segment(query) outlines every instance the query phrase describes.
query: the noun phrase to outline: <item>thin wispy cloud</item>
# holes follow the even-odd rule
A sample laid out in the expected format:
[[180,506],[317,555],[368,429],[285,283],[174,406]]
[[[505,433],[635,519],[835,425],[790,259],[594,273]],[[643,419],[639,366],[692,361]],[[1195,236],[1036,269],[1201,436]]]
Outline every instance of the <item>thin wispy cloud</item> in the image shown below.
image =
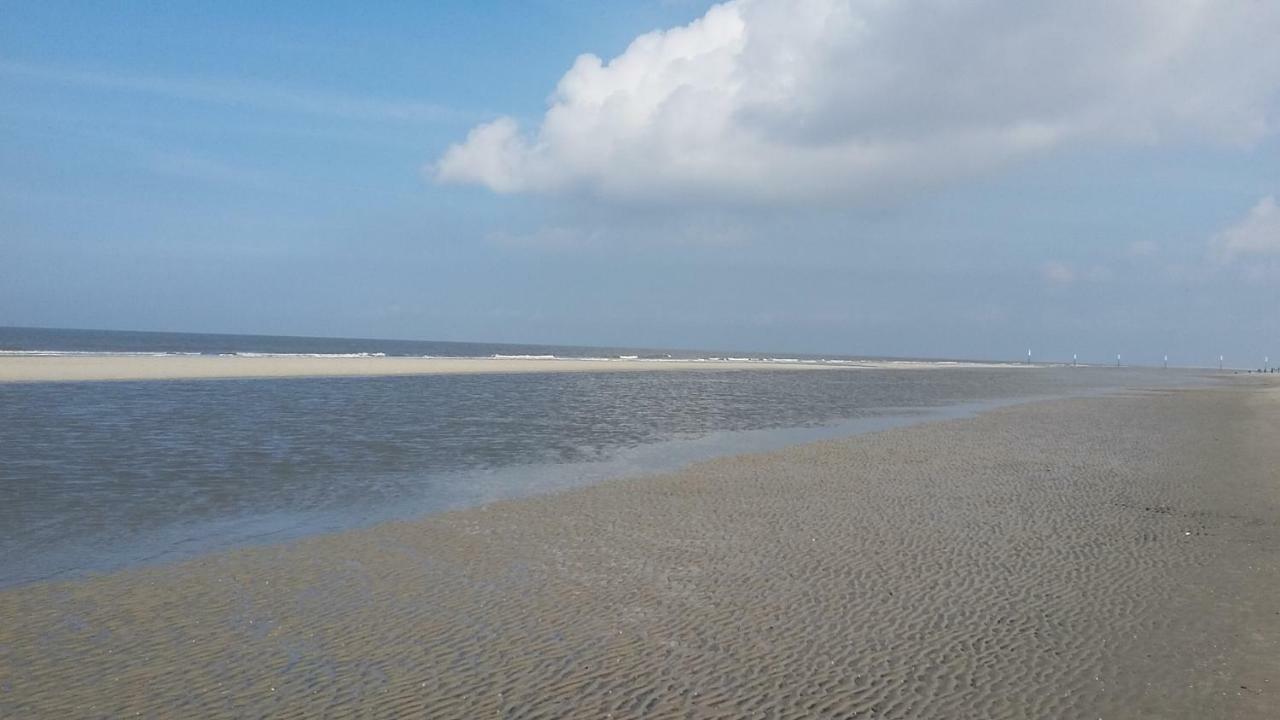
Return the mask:
[[229,162],[222,159],[184,150],[152,153],[145,163],[146,168],[155,174],[175,179],[237,187],[251,191],[277,193],[288,189],[290,184],[261,170]]
[[1158,244],[1153,241],[1147,240],[1138,240],[1130,243],[1125,249],[1125,253],[1129,258],[1136,259],[1149,258],[1158,254],[1160,249]]
[[1069,265],[1060,261],[1052,261],[1045,264],[1042,269],[1042,273],[1045,280],[1053,285],[1060,286],[1065,286],[1074,283],[1076,279],[1076,271]]
[[460,119],[464,114],[447,106],[414,100],[374,98],[233,79],[163,77],[39,65],[0,59],[0,76],[14,80],[104,91],[147,95],[187,102],[356,120],[410,123],[424,123]]
[[1280,256],[1280,207],[1274,197],[1268,196],[1257,202],[1243,218],[1215,235],[1211,242],[1211,253],[1220,263],[1229,263],[1251,257],[1264,256]]

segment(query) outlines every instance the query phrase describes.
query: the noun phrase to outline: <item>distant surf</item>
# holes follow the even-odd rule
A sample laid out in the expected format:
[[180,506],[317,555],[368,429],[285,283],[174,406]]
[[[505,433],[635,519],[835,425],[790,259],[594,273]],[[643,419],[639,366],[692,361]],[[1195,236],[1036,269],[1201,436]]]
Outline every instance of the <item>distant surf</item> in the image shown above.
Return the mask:
[[847,355],[659,348],[520,344],[326,337],[247,335],[7,327],[0,327],[0,356],[207,356],[311,358],[364,358],[383,357],[558,360],[683,361],[766,363],[879,364],[884,363],[1010,366],[1015,364],[980,360],[913,358]]

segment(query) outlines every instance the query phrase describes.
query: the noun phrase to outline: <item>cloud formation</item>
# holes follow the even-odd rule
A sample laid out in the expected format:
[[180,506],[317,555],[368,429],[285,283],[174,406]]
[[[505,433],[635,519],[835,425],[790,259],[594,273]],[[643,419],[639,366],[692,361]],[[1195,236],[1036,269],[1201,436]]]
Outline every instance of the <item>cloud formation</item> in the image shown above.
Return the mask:
[[1059,261],[1052,261],[1045,264],[1042,268],[1042,273],[1046,281],[1053,285],[1064,286],[1074,283],[1076,276],[1074,269],[1071,266]]
[[1280,255],[1280,209],[1274,197],[1269,196],[1260,200],[1242,220],[1218,233],[1212,240],[1211,244],[1213,256],[1223,263],[1229,263],[1246,256],[1273,255]]
[[627,202],[701,200],[790,203],[860,200],[972,175],[1027,156],[1078,142],[1156,142],[1183,139],[1249,145],[1275,130],[1280,69],[1280,3],[1201,0],[1085,0],[1069,3],[1011,3],[998,0],[939,2],[908,0],[730,0],[686,26],[643,34],[612,61],[584,53],[560,80],[539,127],[525,130],[509,116],[475,127],[465,140],[450,147],[431,168],[438,182],[481,185],[499,193],[578,193]]

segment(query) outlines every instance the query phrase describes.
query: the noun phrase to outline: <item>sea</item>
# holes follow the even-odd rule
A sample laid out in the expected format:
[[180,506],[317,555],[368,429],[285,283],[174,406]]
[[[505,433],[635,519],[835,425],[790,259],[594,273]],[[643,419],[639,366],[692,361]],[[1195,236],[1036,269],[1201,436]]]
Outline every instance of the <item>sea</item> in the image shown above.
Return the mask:
[[818,372],[726,370],[263,379],[227,379],[0,384],[0,587],[76,577],[142,565],[180,561],[210,552],[289,540],[623,478],[674,470],[701,460],[963,416],[990,408],[1040,399],[1209,382],[1203,371],[1003,363],[857,366],[863,357],[741,352],[22,328],[0,328],[0,355],[127,354],[616,358],[850,362],[850,367]]

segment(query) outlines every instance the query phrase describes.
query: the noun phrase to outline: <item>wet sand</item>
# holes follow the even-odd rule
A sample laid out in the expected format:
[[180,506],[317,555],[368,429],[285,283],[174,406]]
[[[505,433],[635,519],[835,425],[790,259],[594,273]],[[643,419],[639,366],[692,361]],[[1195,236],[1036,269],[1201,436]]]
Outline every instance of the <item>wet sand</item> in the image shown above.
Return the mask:
[[27,586],[0,592],[0,717],[479,717],[1274,718],[1280,701],[1280,387],[1253,377],[1222,387],[1054,401],[997,410],[972,418],[702,463],[677,474],[622,480],[568,492],[84,580]]
[[7,355],[0,357],[0,382],[38,382],[180,379],[430,375],[504,373],[765,370],[805,370],[847,368],[1015,367],[1025,366],[978,363],[941,363],[922,361],[843,361],[836,363],[756,360],[684,360],[537,358],[443,358],[304,356]]

